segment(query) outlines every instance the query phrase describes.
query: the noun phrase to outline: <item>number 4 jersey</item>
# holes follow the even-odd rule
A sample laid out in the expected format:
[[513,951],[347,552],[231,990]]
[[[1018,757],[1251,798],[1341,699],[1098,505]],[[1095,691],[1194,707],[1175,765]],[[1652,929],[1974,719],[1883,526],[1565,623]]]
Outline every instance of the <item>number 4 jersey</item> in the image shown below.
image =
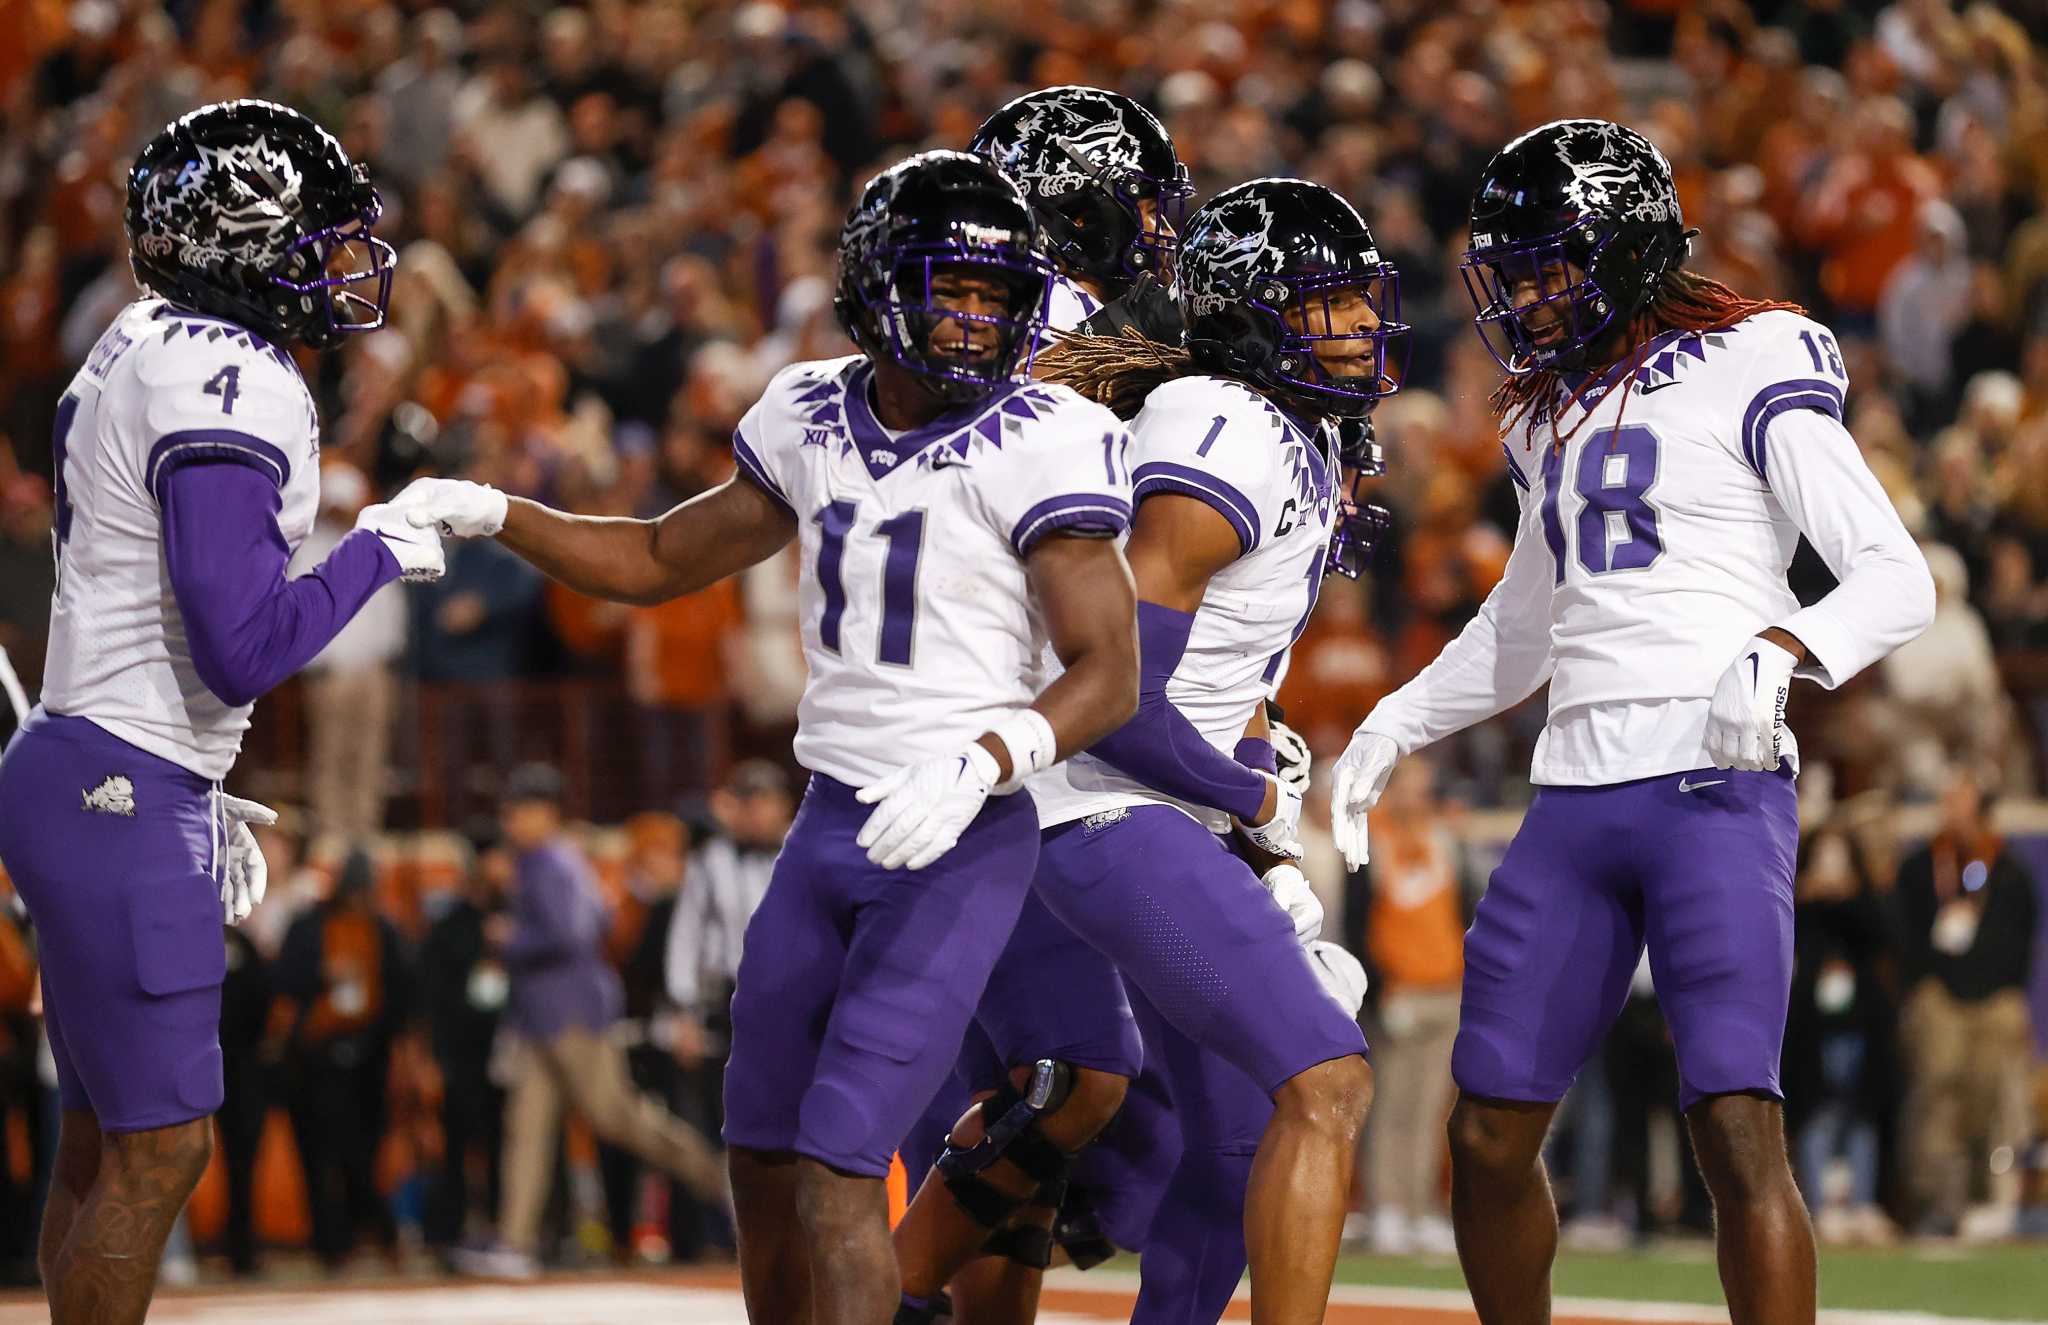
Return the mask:
[[1115,537],[1128,525],[1131,510],[1126,427],[1112,413],[1061,386],[1019,383],[913,431],[893,433],[876,420],[871,401],[872,364],[859,357],[792,365],[778,373],[734,434],[739,470],[792,512],[799,523],[802,568],[798,610],[809,677],[801,702],[795,754],[803,766],[859,787],[905,765],[955,752],[1034,699],[1044,685],[1045,630],[1027,584],[1024,559],[1043,537],[1057,533]]
[[129,306],[104,333],[60,400],[52,439],[57,498],[55,537],[58,574],[42,703],[53,713],[84,716],[132,745],[213,779],[223,778],[235,760],[251,705],[227,706],[208,689],[195,670],[165,563],[159,499],[166,476],[188,462],[228,460],[254,467],[278,483],[282,498],[277,523],[291,549],[305,538],[317,513],[319,481],[316,410],[304,383],[286,352],[237,325],[147,298]]
[[[1638,370],[1624,377],[1625,363],[1586,383],[1554,419],[1523,414],[1504,429],[1503,446],[1522,507],[1516,542],[1505,576],[1471,624],[1426,670],[1381,703],[1364,724],[1410,751],[1516,702],[1550,679],[1550,720],[1537,746],[1531,779],[1540,784],[1601,785],[1705,767],[1705,718],[1718,680],[1748,638],[1774,624],[1790,631],[1812,654],[1800,673],[1833,687],[1916,633],[1907,577],[1925,578],[1924,563],[1841,421],[1847,380],[1838,347],[1824,327],[1795,313],[1772,310],[1717,333],[1665,332],[1643,349]],[[1803,532],[1844,583],[1821,603],[1802,609],[1786,583],[1786,571]]]

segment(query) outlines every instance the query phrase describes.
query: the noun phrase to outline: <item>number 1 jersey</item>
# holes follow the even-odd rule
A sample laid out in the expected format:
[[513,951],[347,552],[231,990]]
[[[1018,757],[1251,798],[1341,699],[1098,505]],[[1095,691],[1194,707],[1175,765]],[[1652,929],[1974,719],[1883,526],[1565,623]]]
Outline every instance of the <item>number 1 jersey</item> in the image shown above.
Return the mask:
[[735,432],[734,453],[741,472],[791,511],[799,523],[802,566],[798,610],[808,674],[794,751],[802,766],[858,787],[902,766],[953,753],[1032,701],[1045,684],[1045,629],[1027,583],[1024,559],[1042,538],[1058,532],[1114,537],[1127,527],[1131,510],[1126,427],[1111,412],[1064,387],[1035,383],[1006,384],[987,399],[907,432],[893,433],[877,421],[871,403],[872,364],[858,356],[793,365],[779,372]]

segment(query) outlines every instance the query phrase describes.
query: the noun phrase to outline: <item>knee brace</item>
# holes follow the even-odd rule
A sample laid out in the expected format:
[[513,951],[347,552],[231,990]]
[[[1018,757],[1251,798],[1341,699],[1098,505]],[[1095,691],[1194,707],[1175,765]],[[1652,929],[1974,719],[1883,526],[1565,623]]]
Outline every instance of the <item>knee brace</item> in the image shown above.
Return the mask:
[[[962,1147],[949,1140],[935,1165],[957,1203],[972,1219],[992,1230],[1000,1229],[1016,1210],[1031,1200],[1057,1205],[1072,1158],[1037,1129],[1042,1118],[1058,1110],[1070,1095],[1074,1077],[1069,1065],[1045,1058],[1035,1063],[1025,1089],[1021,1093],[1007,1082],[980,1105],[984,1136],[976,1145]],[[1039,1186],[1030,1196],[1013,1196],[989,1184],[981,1174],[998,1159],[1007,1160]]]
[[1080,1191],[1072,1191],[1060,1207],[1051,1230],[1051,1239],[1065,1250],[1070,1261],[1076,1269],[1085,1271],[1113,1257],[1118,1249],[1105,1232],[1094,1208],[1093,1201]]

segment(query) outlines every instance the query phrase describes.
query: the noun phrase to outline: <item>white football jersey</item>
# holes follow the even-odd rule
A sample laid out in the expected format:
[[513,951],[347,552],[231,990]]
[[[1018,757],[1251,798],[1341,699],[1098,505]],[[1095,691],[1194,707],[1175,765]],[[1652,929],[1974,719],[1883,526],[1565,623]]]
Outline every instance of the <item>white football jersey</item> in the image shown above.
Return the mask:
[[1056,275],[1051,284],[1047,310],[1046,327],[1049,332],[1065,332],[1075,330],[1101,310],[1103,304],[1068,276]]
[[152,298],[130,304],[104,333],[60,400],[52,439],[57,488],[56,577],[42,705],[54,713],[85,717],[129,743],[210,779],[221,780],[233,766],[252,706],[226,706],[207,688],[194,669],[162,552],[158,481],[182,458],[230,455],[274,477],[282,492],[281,530],[293,550],[311,529],[318,506],[318,429],[313,398],[287,353],[234,323],[193,313]]
[[[1288,651],[1308,620],[1323,579],[1336,505],[1336,441],[1327,428],[1312,436],[1251,388],[1228,379],[1200,376],[1169,381],[1152,391],[1131,426],[1134,496],[1139,503],[1155,493],[1194,497],[1214,507],[1237,531],[1242,555],[1211,579],[1195,615],[1186,651],[1167,685],[1167,697],[1213,746],[1229,755],[1282,672]],[[1085,753],[1036,775],[1029,784],[1045,827],[1123,806],[1153,803],[1174,804],[1218,832],[1228,828],[1228,815],[1166,796]]]
[[802,766],[862,786],[903,766],[957,751],[1034,700],[1046,682],[1041,658],[1048,640],[1026,580],[1025,556],[1042,536],[1066,529],[1121,534],[1130,517],[1129,433],[1111,412],[1063,387],[1033,383],[1008,385],[975,409],[956,411],[925,427],[895,435],[876,421],[869,399],[872,365],[858,356],[794,365],[779,372],[736,430],[734,456],[747,475],[793,511],[800,528],[799,624],[810,675],[800,703],[794,751]]
[[1705,721],[1717,682],[1749,637],[1774,624],[1788,629],[1814,655],[1799,673],[1833,686],[1895,645],[1895,623],[1844,600],[1801,609],[1785,578],[1803,526],[1838,572],[1881,551],[1895,565],[1918,561],[1909,537],[1844,431],[1817,436],[1779,424],[1791,448],[1773,446],[1773,422],[1790,411],[1814,411],[1839,421],[1848,380],[1838,347],[1826,327],[1792,312],[1772,310],[1718,333],[1665,333],[1648,346],[1639,371],[1621,382],[1624,364],[1585,384],[1555,420],[1521,416],[1505,431],[1503,445],[1523,511],[1507,573],[1476,619],[1431,666],[1377,707],[1365,725],[1411,750],[1519,699],[1550,678],[1550,720],[1537,746],[1531,779],[1540,784],[1605,784],[1705,767]]

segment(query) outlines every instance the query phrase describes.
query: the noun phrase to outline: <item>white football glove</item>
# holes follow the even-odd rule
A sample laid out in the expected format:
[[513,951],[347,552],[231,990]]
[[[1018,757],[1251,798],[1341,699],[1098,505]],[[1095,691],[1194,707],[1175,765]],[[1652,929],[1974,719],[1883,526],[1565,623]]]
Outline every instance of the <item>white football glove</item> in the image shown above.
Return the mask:
[[1400,752],[1393,739],[1360,728],[1334,766],[1331,799],[1332,830],[1334,841],[1350,869],[1357,870],[1370,861],[1367,816],[1383,793]]
[[219,811],[226,837],[226,866],[220,893],[226,924],[233,925],[246,918],[264,898],[267,888],[267,864],[251,829],[250,824],[266,826],[276,823],[279,816],[275,811],[257,802],[223,794],[219,799]]
[[402,578],[409,582],[432,582],[445,575],[446,564],[438,533],[432,529],[417,527],[393,504],[380,503],[364,507],[358,516],[355,528],[373,531],[393,554],[401,568]]
[[413,524],[420,527],[435,526],[443,536],[465,538],[490,537],[501,531],[507,518],[508,500],[505,493],[488,485],[468,481],[423,477],[411,483],[390,503],[402,511]]
[[1286,781],[1274,775],[1260,771],[1260,776],[1272,784],[1277,792],[1275,813],[1265,823],[1255,826],[1237,820],[1237,826],[1247,840],[1261,850],[1271,855],[1294,859],[1300,858],[1303,852],[1299,839],[1299,826],[1303,805],[1303,796]]
[[1760,637],[1751,638],[1720,678],[1711,701],[1705,733],[1705,749],[1715,768],[1766,772],[1778,767],[1787,742],[1784,714],[1790,683],[1799,661],[1784,648]]
[[1310,963],[1325,991],[1355,1019],[1362,1007],[1369,985],[1368,978],[1360,961],[1346,949],[1333,942],[1318,940],[1305,945]]
[[1325,920],[1324,908],[1306,877],[1296,864],[1289,862],[1274,866],[1263,875],[1261,881],[1279,906],[1288,914],[1299,942],[1306,945],[1318,938]]
[[859,802],[876,805],[855,840],[874,864],[886,869],[921,870],[951,850],[981,809],[1000,775],[997,760],[976,741],[961,752],[906,767],[856,792]]
[[1300,796],[1305,797],[1310,787],[1312,756],[1308,744],[1301,735],[1283,723],[1268,716],[1268,740],[1275,750],[1277,762],[1277,776]]

